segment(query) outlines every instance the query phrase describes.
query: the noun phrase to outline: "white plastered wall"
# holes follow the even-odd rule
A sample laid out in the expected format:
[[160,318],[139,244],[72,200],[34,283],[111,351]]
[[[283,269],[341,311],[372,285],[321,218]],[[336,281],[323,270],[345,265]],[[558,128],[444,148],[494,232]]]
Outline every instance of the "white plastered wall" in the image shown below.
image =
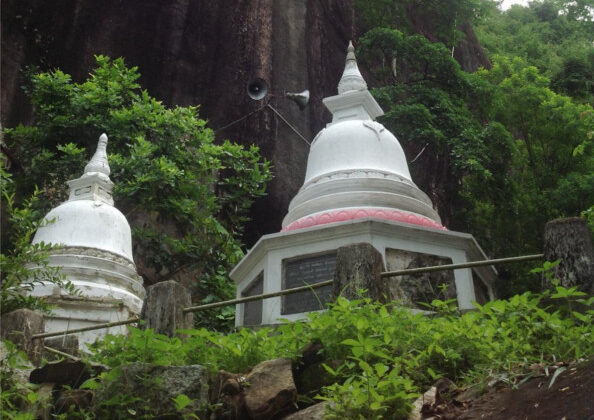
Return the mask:
[[[237,297],[254,281],[263,270],[263,293],[271,293],[281,291],[283,282],[283,261],[297,257],[304,257],[335,250],[340,247],[358,243],[370,243],[382,254],[385,263],[386,248],[396,249],[450,258],[454,264],[467,262],[471,259],[467,252],[469,247],[475,246],[474,255],[484,255],[470,235],[446,231],[440,231],[393,222],[387,222],[364,219],[365,220],[351,221],[301,230],[264,236],[233,271],[230,276],[237,282]],[[471,269],[459,269],[454,271],[458,305],[460,309],[472,309],[475,295]],[[262,300],[262,324],[271,324],[278,323],[280,319],[297,320],[306,317],[306,313],[281,315],[282,297],[277,297]],[[236,326],[243,325],[243,305],[236,305]],[[491,299],[493,296],[491,288],[486,281]]]

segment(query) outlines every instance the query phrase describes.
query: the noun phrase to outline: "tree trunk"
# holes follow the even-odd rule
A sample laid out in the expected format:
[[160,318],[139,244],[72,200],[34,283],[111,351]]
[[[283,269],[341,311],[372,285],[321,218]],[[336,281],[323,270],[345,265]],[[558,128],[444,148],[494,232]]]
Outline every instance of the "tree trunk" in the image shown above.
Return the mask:
[[[550,261],[562,260],[553,270],[552,277],[558,279],[560,285],[567,287],[577,286],[579,290],[590,294],[594,293],[594,248],[592,242],[591,234],[585,221],[580,218],[565,218],[551,221],[546,224],[544,234],[544,250],[545,260]],[[543,290],[551,287],[550,277],[543,276],[542,283]]]
[[389,292],[385,286],[385,281],[381,277],[381,272],[384,271],[384,266],[382,256],[372,245],[365,243],[360,243],[344,247],[340,247],[337,252],[336,261],[336,267],[333,286],[334,297],[342,296],[348,299],[355,299],[360,296],[358,292],[361,288],[367,291],[365,295],[374,300],[385,302]]
[[191,306],[191,296],[188,290],[183,286],[172,280],[160,282],[147,288],[147,295],[144,302],[140,317],[146,323],[141,327],[144,329],[154,328],[155,333],[162,334],[172,337],[176,335],[178,329],[189,329],[193,328],[193,313],[183,313],[184,308]]

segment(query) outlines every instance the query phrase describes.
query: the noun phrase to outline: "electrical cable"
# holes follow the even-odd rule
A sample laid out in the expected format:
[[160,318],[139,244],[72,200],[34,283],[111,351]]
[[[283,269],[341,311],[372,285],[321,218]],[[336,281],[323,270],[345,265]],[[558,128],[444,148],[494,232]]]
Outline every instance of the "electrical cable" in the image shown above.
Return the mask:
[[308,144],[308,146],[311,146],[311,143],[302,135],[297,131],[297,129],[292,126],[273,106],[268,103],[268,104],[265,105],[270,108],[275,114],[279,116],[279,118],[289,126],[304,142]]
[[252,115],[259,112],[268,106],[269,99],[261,107],[253,111],[252,111],[236,120],[222,127],[215,130],[215,134],[221,131],[242,121]]
[[250,112],[236,120],[235,120],[228,124],[222,127],[215,130],[215,133],[217,133],[244,120],[250,116],[261,111],[265,108],[268,107],[295,133],[309,146],[311,146],[311,143],[291,124],[287,120],[282,114],[271,105],[269,100],[267,100],[264,105],[259,108],[255,110]]

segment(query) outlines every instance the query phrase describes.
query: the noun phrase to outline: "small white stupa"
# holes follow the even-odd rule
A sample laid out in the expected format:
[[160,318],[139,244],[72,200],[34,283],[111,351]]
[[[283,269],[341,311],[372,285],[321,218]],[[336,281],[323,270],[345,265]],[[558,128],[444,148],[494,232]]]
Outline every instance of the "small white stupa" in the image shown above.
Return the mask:
[[[52,284],[37,285],[32,292],[33,296],[43,297],[55,307],[46,319],[46,332],[63,331],[102,323],[125,320],[140,313],[145,295],[142,278],[137,274],[133,259],[130,227],[124,215],[115,207],[111,194],[114,185],[109,177],[110,171],[106,153],[107,135],[102,133],[95,154],[87,165],[81,177],[67,182],[70,190],[69,199],[49,212],[44,218],[50,222],[39,228],[32,243],[44,242],[58,245],[49,255],[49,265],[61,267],[61,272],[79,292],[75,295],[70,295],[59,287]],[[111,328],[78,333],[79,343],[91,343],[108,332],[114,334],[126,332],[125,325]]]
[[[348,47],[345,69],[338,86],[338,95],[326,98],[322,101],[333,115],[333,120],[313,139],[308,159],[304,184],[291,202],[280,233],[263,236],[231,272],[231,277],[237,284],[237,297],[268,293],[333,279],[336,250],[342,246],[365,242],[374,246],[382,255],[387,271],[430,265],[456,263],[487,258],[471,235],[449,231],[444,227],[428,196],[417,187],[412,180],[404,152],[396,137],[374,119],[384,113],[370,93],[357,65],[353,46],[351,42]],[[394,290],[390,298],[414,302],[434,292],[437,286],[448,282],[461,310],[472,308],[472,301],[483,302],[493,298],[492,286],[496,273],[491,267],[450,271],[435,281],[435,275],[422,278],[393,279]],[[237,305],[236,310],[236,325],[274,324],[281,319],[300,319],[309,311],[322,309],[324,302],[330,299],[331,286],[310,291]]]

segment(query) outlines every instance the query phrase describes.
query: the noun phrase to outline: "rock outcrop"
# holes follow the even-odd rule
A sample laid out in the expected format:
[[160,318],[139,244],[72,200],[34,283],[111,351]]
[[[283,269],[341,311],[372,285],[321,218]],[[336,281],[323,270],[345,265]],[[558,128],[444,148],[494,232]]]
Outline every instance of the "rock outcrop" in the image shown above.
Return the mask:
[[[140,2],[111,0],[98,2],[67,0],[57,3],[40,0],[4,0],[2,4],[2,57],[1,120],[4,128],[31,121],[31,109],[20,87],[23,83],[22,70],[29,65],[39,66],[43,70],[58,67],[78,80],[85,78],[94,65],[94,54],[125,57],[128,65],[138,66],[142,76],[140,83],[154,96],[170,105],[201,105],[201,116],[207,118],[220,139],[226,138],[245,144],[256,144],[273,163],[276,177],[269,186],[269,194],[255,205],[252,213],[253,221],[247,230],[246,243],[251,246],[262,234],[278,231],[290,200],[302,185],[309,146],[269,109],[264,109],[226,129],[222,128],[261,107],[262,103],[248,99],[245,87],[251,78],[260,77],[268,81],[274,96],[271,103],[307,138],[311,139],[330,119],[320,99],[334,94],[343,65],[344,51],[349,40],[360,36],[353,2],[349,0],[273,0],[197,2],[174,0],[165,3],[154,0]],[[481,66],[488,66],[488,61],[469,25],[462,25],[460,29],[467,35],[454,54],[465,70],[471,71]],[[300,91],[310,89],[311,99],[308,109],[302,111],[293,103],[279,96],[284,92]],[[431,38],[431,22],[422,22],[415,7],[406,10],[414,30]],[[147,278],[149,285],[155,279]]]
[[182,394],[192,401],[184,408],[185,412],[191,412],[199,414],[201,409],[205,409],[209,402],[208,395],[208,374],[206,368],[200,365],[178,366],[159,366],[142,363],[135,363],[120,367],[121,375],[116,379],[109,381],[102,382],[100,388],[96,390],[93,402],[93,411],[101,418],[109,413],[111,401],[126,397],[127,408],[135,410],[139,413],[147,412],[156,417],[177,418],[183,414],[178,409],[175,399]]

